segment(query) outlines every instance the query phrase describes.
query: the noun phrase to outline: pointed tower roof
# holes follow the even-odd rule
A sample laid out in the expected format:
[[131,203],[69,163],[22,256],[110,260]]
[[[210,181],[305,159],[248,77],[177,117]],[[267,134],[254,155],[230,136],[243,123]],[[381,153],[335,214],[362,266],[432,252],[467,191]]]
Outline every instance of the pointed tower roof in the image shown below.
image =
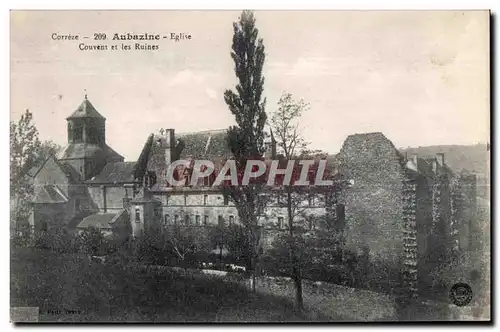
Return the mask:
[[81,118],[96,118],[105,120],[105,119],[95,108],[90,102],[87,98],[87,96],[85,93],[85,98],[83,101],[72,115],[67,118],[68,119]]

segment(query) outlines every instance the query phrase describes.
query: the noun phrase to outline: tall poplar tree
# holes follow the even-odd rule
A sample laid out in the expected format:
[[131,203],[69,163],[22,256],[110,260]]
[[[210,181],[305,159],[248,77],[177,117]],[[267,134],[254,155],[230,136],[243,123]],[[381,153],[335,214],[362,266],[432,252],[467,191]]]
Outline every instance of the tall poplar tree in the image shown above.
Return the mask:
[[[262,159],[264,151],[264,141],[265,135],[264,128],[267,118],[265,110],[266,101],[263,96],[264,78],[262,74],[265,57],[263,41],[258,35],[258,30],[255,26],[255,19],[252,11],[243,11],[238,21],[233,24],[234,31],[231,56],[234,62],[234,68],[238,83],[234,90],[226,90],[224,94],[225,101],[235,118],[237,125],[229,128],[227,138],[228,143],[239,171],[244,170],[248,160]],[[246,232],[247,243],[241,245],[245,247],[247,266],[247,270],[252,273],[253,287],[255,291],[255,269],[259,252],[260,229],[259,221],[265,200],[260,197],[264,189],[264,184],[254,183],[246,186],[224,186],[225,192],[236,206],[240,220]]]

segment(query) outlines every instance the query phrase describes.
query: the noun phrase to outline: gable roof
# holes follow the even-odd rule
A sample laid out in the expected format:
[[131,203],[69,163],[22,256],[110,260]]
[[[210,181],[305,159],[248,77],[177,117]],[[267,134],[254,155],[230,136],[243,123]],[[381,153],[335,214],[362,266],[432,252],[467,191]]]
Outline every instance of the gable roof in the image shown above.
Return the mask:
[[39,172],[43,169],[47,162],[51,159],[61,170],[67,177],[72,183],[79,182],[81,179],[80,174],[70,165],[59,161],[54,155],[49,155],[40,165],[32,167],[27,173],[28,176],[35,178]]
[[106,164],[102,171],[100,173],[90,180],[86,181],[86,183],[129,183],[134,182],[134,172],[137,162],[111,162]]
[[68,202],[68,199],[61,189],[55,185],[43,185],[38,193],[32,202],[35,203],[64,203]]
[[89,228],[91,227],[105,229],[111,229],[113,225],[116,221],[122,214],[128,212],[124,209],[123,209],[116,213],[101,213],[93,214],[85,218],[78,224],[77,228]]
[[87,98],[87,96],[85,96],[85,98],[75,111],[66,119],[85,118],[95,118],[105,120],[105,119],[95,108],[90,102]]

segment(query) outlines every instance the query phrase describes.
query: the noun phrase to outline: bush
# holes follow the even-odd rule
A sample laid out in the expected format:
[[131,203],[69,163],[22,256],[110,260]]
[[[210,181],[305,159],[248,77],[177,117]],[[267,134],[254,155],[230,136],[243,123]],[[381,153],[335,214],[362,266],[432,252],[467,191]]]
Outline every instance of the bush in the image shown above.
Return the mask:
[[69,234],[64,230],[59,231],[41,232],[35,234],[31,242],[36,248],[45,250],[49,250],[58,252],[63,253],[76,253],[79,249],[79,243],[78,239],[73,236]]

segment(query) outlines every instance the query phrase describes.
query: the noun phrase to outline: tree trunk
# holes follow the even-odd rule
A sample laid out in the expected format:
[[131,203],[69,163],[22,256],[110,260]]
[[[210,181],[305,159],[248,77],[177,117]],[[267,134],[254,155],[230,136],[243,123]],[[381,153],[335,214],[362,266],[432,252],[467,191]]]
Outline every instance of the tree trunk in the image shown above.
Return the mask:
[[252,268],[252,292],[256,293],[256,269],[255,258],[253,259]]
[[184,290],[183,299],[183,303],[186,304],[187,300],[188,282],[188,273],[186,265],[184,268],[184,279],[185,277],[184,284]]
[[290,261],[292,273],[292,278],[294,282],[295,290],[295,302],[297,310],[302,310],[303,306],[302,284],[301,279],[300,272],[294,248],[293,218],[292,203],[292,190],[290,186],[287,186],[287,209],[289,225],[290,243],[289,253],[290,257]]
[[302,282],[300,276],[299,274],[299,276],[294,278],[295,289],[296,293],[296,306],[299,311],[303,309],[303,301],[302,286]]

